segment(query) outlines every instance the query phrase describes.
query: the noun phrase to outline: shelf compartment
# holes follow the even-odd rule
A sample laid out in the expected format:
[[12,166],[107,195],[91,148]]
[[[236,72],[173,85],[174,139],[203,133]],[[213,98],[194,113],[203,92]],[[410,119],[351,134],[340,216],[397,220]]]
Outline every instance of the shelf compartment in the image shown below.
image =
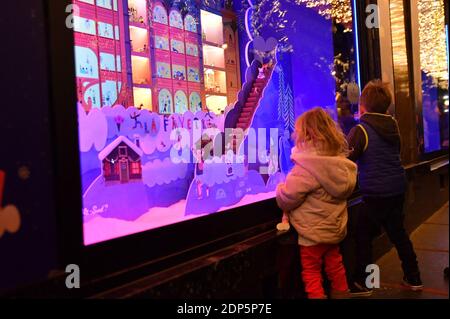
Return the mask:
[[204,71],[204,78],[205,90],[211,92],[219,93],[222,94],[226,94],[227,90],[226,79],[226,72],[221,70],[217,70],[210,68],[205,68]]
[[133,84],[144,85],[150,85],[151,83],[150,62],[149,58],[133,55],[131,57],[132,62],[132,66]]
[[150,110],[152,110],[152,93],[150,88],[147,88],[134,86],[133,88],[134,102],[136,108],[140,108]]
[[217,47],[208,45],[204,45],[203,48],[203,61],[205,66],[209,66],[217,68],[224,69],[225,67],[225,58],[224,49]]
[[132,50],[133,52],[142,53],[148,53],[149,51],[148,37],[148,33],[147,29],[130,26],[130,37]]
[[208,42],[215,45],[221,46],[223,43],[223,21],[221,16],[201,9],[201,11],[202,38],[203,42]]

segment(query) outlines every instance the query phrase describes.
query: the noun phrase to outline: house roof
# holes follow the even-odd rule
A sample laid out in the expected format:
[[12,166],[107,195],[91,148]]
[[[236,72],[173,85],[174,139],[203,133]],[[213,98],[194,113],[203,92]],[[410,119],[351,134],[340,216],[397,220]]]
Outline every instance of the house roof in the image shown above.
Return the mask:
[[123,142],[127,145],[135,152],[140,156],[142,156],[143,152],[139,147],[124,136],[119,136],[117,139],[112,142],[107,146],[99,153],[98,157],[100,160],[104,160],[117,146]]

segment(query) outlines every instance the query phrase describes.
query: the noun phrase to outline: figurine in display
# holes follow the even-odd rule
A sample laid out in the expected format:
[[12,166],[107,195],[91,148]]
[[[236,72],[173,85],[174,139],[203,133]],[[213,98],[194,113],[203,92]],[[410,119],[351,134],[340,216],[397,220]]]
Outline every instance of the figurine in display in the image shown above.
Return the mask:
[[[202,137],[200,141],[200,148],[194,149],[193,152],[195,155],[197,163],[196,164],[196,177],[197,195],[199,200],[203,198],[203,175],[204,171],[205,159],[207,159],[210,157],[206,153],[205,148],[213,140],[209,137]],[[205,193],[206,197],[209,197],[210,191],[208,185],[205,185]]]
[[266,75],[265,76],[265,71],[264,66],[258,69],[259,71],[257,78],[260,79],[265,79]]
[[105,98],[105,105],[107,106],[111,106],[112,102],[111,104],[111,93],[112,92],[108,91]]
[[[130,118],[135,121],[135,125],[134,125],[133,129],[136,129],[138,125],[142,130],[143,126],[142,124],[138,119],[141,115],[140,113],[134,112],[131,116],[130,114]],[[141,109],[143,106],[143,104],[141,104]]]
[[176,71],[174,75],[174,79],[179,80],[185,80],[185,78],[184,73],[180,71]]
[[92,98],[90,97],[88,97],[87,107],[87,111],[90,111],[92,109],[93,103]]

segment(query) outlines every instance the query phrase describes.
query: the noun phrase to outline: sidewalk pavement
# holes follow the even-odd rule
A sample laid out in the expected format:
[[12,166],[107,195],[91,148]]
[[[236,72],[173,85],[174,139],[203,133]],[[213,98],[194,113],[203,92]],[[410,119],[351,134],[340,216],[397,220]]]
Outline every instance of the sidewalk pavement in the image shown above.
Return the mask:
[[449,299],[449,283],[447,278],[444,278],[444,269],[449,266],[449,203],[448,202],[412,233],[410,237],[413,243],[418,259],[422,277],[424,288],[422,292],[411,292],[401,285],[402,277],[402,272],[399,259],[396,250],[392,249],[377,261],[377,265],[380,267],[381,287],[375,290],[371,298],[374,299]]

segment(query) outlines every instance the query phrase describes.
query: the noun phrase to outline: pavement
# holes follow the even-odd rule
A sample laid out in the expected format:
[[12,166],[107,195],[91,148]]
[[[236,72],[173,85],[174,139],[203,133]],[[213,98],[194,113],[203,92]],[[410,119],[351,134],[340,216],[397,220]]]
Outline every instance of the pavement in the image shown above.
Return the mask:
[[401,285],[403,274],[401,268],[399,259],[395,247],[377,261],[380,268],[380,289],[375,289],[371,299],[449,299],[449,285],[448,278],[444,278],[444,269],[449,266],[449,206],[448,201],[443,207],[436,212],[413,232],[410,237],[413,243],[418,258],[424,289],[420,292],[412,292]]

